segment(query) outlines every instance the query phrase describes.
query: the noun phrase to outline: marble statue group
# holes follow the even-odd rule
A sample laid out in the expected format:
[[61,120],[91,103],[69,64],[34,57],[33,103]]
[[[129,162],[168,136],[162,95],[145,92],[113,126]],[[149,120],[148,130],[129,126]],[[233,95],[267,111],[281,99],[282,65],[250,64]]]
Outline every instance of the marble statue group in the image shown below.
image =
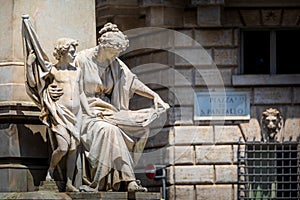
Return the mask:
[[[26,92],[41,111],[40,119],[48,128],[49,137],[53,148],[49,166],[48,174],[51,178],[60,177],[65,183],[63,190],[72,192],[83,191],[147,191],[136,178],[134,172],[134,167],[145,146],[149,132],[149,126],[154,119],[158,117],[170,107],[163,101],[160,96],[140,81],[118,57],[121,52],[125,51],[129,44],[127,37],[118,28],[116,24],[108,23],[99,31],[98,46],[78,52],[76,50],[79,43],[76,39],[68,38],[62,38],[58,39],[54,48],[53,55],[56,59],[57,63],[51,63],[38,39],[37,35],[31,24],[29,16],[23,15],[22,31],[25,62],[25,80]],[[129,110],[129,101],[133,94],[137,94],[153,100],[153,107],[136,110]],[[82,169],[81,178],[83,184],[79,187],[74,184],[75,177],[78,176],[76,167]],[[77,158],[81,158],[83,162],[77,162]],[[60,167],[65,159],[64,167]],[[75,165],[81,163],[81,167]]]

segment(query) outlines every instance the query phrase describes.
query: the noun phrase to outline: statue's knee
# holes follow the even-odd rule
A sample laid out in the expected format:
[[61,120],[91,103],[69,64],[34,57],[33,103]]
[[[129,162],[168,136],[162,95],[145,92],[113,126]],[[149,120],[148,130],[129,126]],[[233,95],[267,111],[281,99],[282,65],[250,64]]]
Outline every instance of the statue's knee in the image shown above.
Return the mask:
[[109,133],[116,133],[120,131],[118,127],[114,125],[110,124],[109,125],[105,127],[105,131]]
[[63,148],[59,147],[57,150],[57,152],[63,156],[67,154],[68,150],[67,148]]

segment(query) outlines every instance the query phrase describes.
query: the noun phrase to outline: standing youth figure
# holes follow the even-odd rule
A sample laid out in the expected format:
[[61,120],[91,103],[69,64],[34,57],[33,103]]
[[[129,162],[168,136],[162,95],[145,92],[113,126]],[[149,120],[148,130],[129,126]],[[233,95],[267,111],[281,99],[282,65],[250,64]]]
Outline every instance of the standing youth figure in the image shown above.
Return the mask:
[[77,147],[80,142],[80,134],[82,111],[82,106],[86,113],[91,115],[85,95],[82,86],[82,77],[81,70],[72,64],[75,58],[75,54],[78,43],[76,40],[69,38],[60,38],[56,43],[53,54],[58,61],[56,64],[50,63],[48,58],[44,52],[30,23],[28,17],[23,17],[23,29],[22,29],[24,45],[24,51],[26,60],[25,65],[25,85],[27,93],[41,110],[40,120],[47,125],[54,134],[57,142],[57,148],[53,150],[49,168],[49,173],[52,177],[55,169],[63,156],[66,156],[66,184],[66,188],[62,190],[75,192],[79,190],[72,185],[76,164],[76,153]]

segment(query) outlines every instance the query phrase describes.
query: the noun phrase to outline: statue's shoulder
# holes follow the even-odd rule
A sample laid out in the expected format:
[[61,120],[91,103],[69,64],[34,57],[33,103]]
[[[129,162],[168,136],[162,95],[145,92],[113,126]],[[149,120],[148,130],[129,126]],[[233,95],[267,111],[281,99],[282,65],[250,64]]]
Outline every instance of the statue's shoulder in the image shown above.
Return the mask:
[[95,52],[94,48],[92,48],[88,49],[82,50],[78,52],[75,58],[75,64],[78,68],[78,66],[81,67],[82,67],[83,64],[89,62],[89,60],[92,60],[93,55],[92,57],[94,50]]
[[75,60],[79,58],[88,58],[93,56],[95,51],[96,51],[96,47],[92,47],[94,48],[85,49],[78,52],[75,58]]

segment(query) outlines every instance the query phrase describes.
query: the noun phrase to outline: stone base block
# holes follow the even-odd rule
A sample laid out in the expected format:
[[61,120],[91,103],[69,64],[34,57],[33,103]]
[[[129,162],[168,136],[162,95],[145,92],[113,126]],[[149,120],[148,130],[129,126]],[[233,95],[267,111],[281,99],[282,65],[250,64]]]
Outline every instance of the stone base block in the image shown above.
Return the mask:
[[119,199],[120,200],[127,200],[128,198],[127,192],[82,192],[80,193],[68,192],[65,194],[67,194],[73,199],[78,199],[76,200],[83,199],[100,199],[100,200],[104,199],[115,200]]
[[73,199],[89,199],[114,200],[139,200],[159,200],[160,198],[160,193],[146,192],[121,192],[84,192],[80,193],[65,193],[67,194]]
[[50,180],[41,181],[41,183],[39,187],[39,191],[49,191],[58,192],[58,188],[55,181],[52,179]]
[[158,200],[160,199],[160,195],[159,193],[147,192],[148,193],[140,192],[133,193],[121,192],[90,192],[74,193],[76,192],[70,193],[62,193],[51,191],[38,191],[36,192],[18,192],[4,193],[0,193],[0,199],[74,199],[81,200],[85,199],[94,200],[127,200]]
[[63,199],[67,200],[67,199],[71,200],[72,198],[66,194],[65,193],[61,193],[48,191],[40,191],[38,192],[20,192],[4,193],[0,193],[0,199],[54,199],[52,200],[59,199]]
[[20,192],[33,191],[35,190],[33,177],[26,166],[18,164],[1,164],[0,167],[0,191],[3,192]]
[[147,193],[143,192],[132,192],[128,193],[128,200],[157,200],[161,199],[160,197],[160,193],[148,192]]

